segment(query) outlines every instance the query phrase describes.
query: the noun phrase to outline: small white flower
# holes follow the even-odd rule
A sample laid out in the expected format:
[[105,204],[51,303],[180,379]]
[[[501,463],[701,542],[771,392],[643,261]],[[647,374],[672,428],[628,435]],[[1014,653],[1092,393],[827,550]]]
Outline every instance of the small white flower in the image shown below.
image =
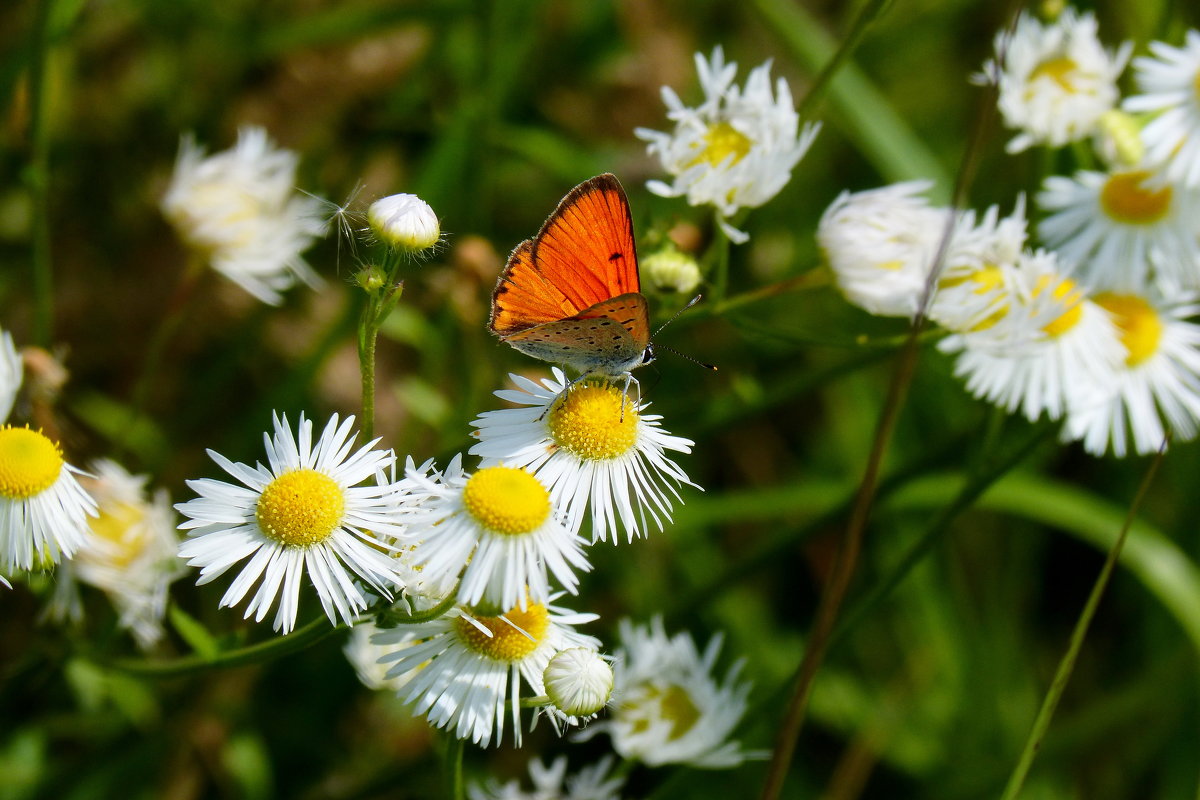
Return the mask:
[[468,739],[482,747],[502,741],[506,716],[510,717],[517,747],[521,742],[520,716],[522,685],[528,686],[532,696],[544,695],[543,673],[550,659],[559,651],[574,647],[599,648],[598,640],[578,633],[571,627],[598,619],[595,614],[578,614],[550,604],[528,603],[525,609],[516,606],[496,617],[473,615],[460,606],[431,621],[387,629],[373,636],[373,643],[391,649],[382,659],[394,663],[386,677],[408,676],[399,696],[436,727],[448,729],[459,739]]
[[913,181],[855,193],[843,192],[823,214],[818,227],[817,239],[840,290],[849,302],[875,315],[913,317],[919,310],[929,276],[943,239],[949,234],[953,213],[952,209],[931,207],[923,194],[932,185],[926,181]]
[[300,194],[295,190],[296,154],[275,147],[263,129],[252,127],[241,129],[236,147],[209,157],[189,136],[183,139],[171,183],[161,203],[164,214],[188,244],[206,256],[213,267],[263,302],[274,305],[281,302],[281,292],[291,287],[297,279],[314,287],[321,281],[300,255],[325,231],[321,200]]
[[370,227],[380,239],[392,246],[405,251],[414,252],[425,250],[437,243],[440,237],[440,227],[438,219],[429,204],[413,194],[402,193],[388,196],[375,201],[369,208],[367,214]]
[[614,759],[608,756],[570,776],[566,774],[568,763],[565,756],[560,756],[548,768],[538,759],[531,760],[528,766],[533,790],[528,792],[521,789],[516,780],[501,784],[493,779],[486,786],[472,786],[468,788],[468,797],[472,800],[619,800],[624,778],[607,776],[613,767]]
[[88,518],[96,515],[96,502],[80,485],[75,476],[84,474],[64,461],[59,446],[39,431],[3,425],[0,429],[0,572],[7,573],[51,565],[71,556],[83,545],[88,527]]
[[112,460],[101,460],[92,465],[93,477],[84,477],[81,482],[97,501],[99,514],[90,523],[90,534],[72,562],[73,573],[79,580],[105,592],[119,613],[119,626],[130,631],[141,647],[148,648],[161,639],[169,584],[185,570],[177,556],[179,540],[168,496],[164,490],[159,490],[150,499],[146,497],[146,476],[134,476]]
[[1127,41],[1115,51],[1107,51],[1099,41],[1096,20],[1091,11],[1082,14],[1068,7],[1055,22],[1044,24],[1027,12],[1022,12],[1011,35],[1006,31],[996,35],[995,42],[996,59],[984,65],[982,80],[996,84],[999,90],[998,106],[1006,124],[1021,132],[1006,145],[1011,154],[1036,145],[1060,146],[1091,136],[1103,114],[1113,108],[1119,96],[1116,82],[1130,56],[1132,44]]
[[380,628],[370,621],[366,620],[355,624],[343,648],[344,655],[354,668],[361,683],[371,690],[388,690],[398,693],[420,667],[415,667],[408,672],[388,677],[389,666],[379,660],[389,653],[395,651],[395,647],[376,644],[372,639],[385,629]]
[[1200,312],[1200,306],[1190,303],[1152,303],[1146,296],[1106,293],[1096,296],[1095,302],[1113,316],[1126,352],[1124,363],[1114,372],[1115,391],[1068,410],[1063,439],[1081,441],[1088,452],[1099,456],[1110,449],[1117,458],[1126,455],[1131,434],[1133,450],[1142,455],[1158,451],[1168,426],[1176,440],[1192,440],[1200,426],[1200,326],[1187,320]]
[[985,298],[988,316],[974,318],[972,327],[959,330],[938,345],[944,352],[960,352],[953,372],[966,380],[968,392],[1013,412],[1019,409],[1032,421],[1045,412],[1050,419],[1059,419],[1067,409],[1106,396],[1112,390],[1114,371],[1125,356],[1116,328],[1108,314],[1088,298],[1084,289],[1064,275],[1052,252],[1025,253],[1013,267],[1000,266],[985,268],[956,288],[965,296],[972,291]]
[[555,367],[552,378],[538,383],[515,374],[509,376],[518,389],[496,391],[496,397],[524,407],[485,412],[472,422],[479,441],[469,452],[482,457],[484,465],[501,463],[530,470],[550,489],[552,504],[566,510],[568,528],[578,531],[590,509],[593,541],[619,540],[619,529],[624,528],[629,541],[646,534],[647,512],[660,531],[672,512],[671,496],[679,497],[675,487],[681,484],[694,486],[682,469],[665,455],[667,450],[689,454],[692,441],[662,431],[658,415],[643,414],[647,404],[633,402],[620,388],[603,381],[582,380],[570,388],[563,372]]
[[11,412],[16,398],[22,384],[23,376],[23,360],[16,348],[13,338],[9,332],[5,331],[0,334],[0,423],[6,422]]
[[499,465],[484,467],[469,476],[461,469],[461,455],[454,458],[444,473],[429,478],[416,471],[405,475],[414,484],[412,495],[423,499],[409,517],[408,538],[414,543],[408,559],[430,584],[447,584],[460,574],[458,601],[472,607],[484,602],[504,609],[530,601],[544,602],[552,595],[548,577],[551,573],[568,592],[577,594],[578,582],[575,571],[590,571],[581,538],[563,525],[546,488],[534,475],[518,467]]
[[635,129],[635,135],[649,142],[648,153],[659,157],[663,168],[675,178],[671,184],[653,180],[647,183],[648,190],[665,197],[686,196],[689,205],[712,205],[718,210],[718,223],[732,242],[743,243],[750,237],[726,221],[741,208],[759,207],[775,196],[787,184],[793,170],[817,135],[820,125],[812,123],[799,130],[799,121],[786,80],[779,79],[772,93],[769,61],[750,72],[744,91],[734,84],[738,65],[725,63],[721,46],[716,46],[709,61],[696,52],[695,61],[705,101],[696,108],[686,107],[672,89],[664,86],[661,92],[675,130],[666,133],[644,128]]
[[244,486],[204,478],[186,482],[200,496],[175,508],[190,519],[179,526],[190,531],[178,554],[192,566],[201,568],[198,584],[208,583],[245,559],[250,559],[219,602],[222,607],[237,605],[261,579],[244,615],[262,621],[279,595],[281,600],[272,626],[286,634],[295,627],[301,579],[307,573],[331,623],[339,616],[348,624],[367,606],[367,598],[349,573],[357,574],[375,593],[390,597],[389,587],[401,581],[390,541],[404,534],[395,490],[381,476],[396,458],[390,451],[373,450],[376,439],[351,454],[353,416],[340,424],[334,414],[314,446],[312,423],[301,415],[297,440],[285,417],[274,416],[274,437],[264,434],[268,466],[236,463],[209,449],[209,457]]
[[1037,202],[1048,214],[1037,226],[1041,239],[1069,262],[1078,265],[1080,277],[1096,290],[1144,292],[1153,277],[1163,292],[1200,288],[1200,248],[1196,247],[1200,229],[1194,192],[1157,181],[1150,171],[1138,169],[1108,173],[1081,171],[1072,178],[1048,176]]
[[557,709],[571,717],[589,717],[598,713],[609,702],[614,682],[613,672],[607,660],[594,650],[583,648],[570,648],[555,655],[546,667],[543,676],[547,694]]
[[736,663],[720,683],[713,675],[722,637],[714,635],[702,655],[687,632],[667,637],[661,619],[656,617],[648,626],[636,626],[626,619],[620,623],[622,646],[616,657],[614,704],[610,717],[581,732],[581,740],[602,732],[609,734],[615,751],[624,758],[638,760],[652,767],[679,762],[702,768],[729,768],[762,754],[742,750],[739,743],[729,738],[745,713],[750,684],[737,681],[743,662]]
[[1188,30],[1184,47],[1177,48],[1162,42],[1151,42],[1150,47],[1153,57],[1140,57],[1134,60],[1137,83],[1142,93],[1127,98],[1122,106],[1132,112],[1152,112],[1156,114],[1142,130],[1147,163],[1160,166],[1167,180],[1180,182],[1191,188],[1200,187],[1200,89],[1200,31]]

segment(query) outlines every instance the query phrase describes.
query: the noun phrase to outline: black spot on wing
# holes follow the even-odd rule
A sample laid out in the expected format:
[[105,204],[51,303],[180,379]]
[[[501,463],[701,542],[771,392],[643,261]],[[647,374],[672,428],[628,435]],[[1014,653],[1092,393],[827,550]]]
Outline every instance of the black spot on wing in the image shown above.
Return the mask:
[[620,252],[613,252],[609,257],[608,261],[615,261],[620,259],[624,257],[624,254]]

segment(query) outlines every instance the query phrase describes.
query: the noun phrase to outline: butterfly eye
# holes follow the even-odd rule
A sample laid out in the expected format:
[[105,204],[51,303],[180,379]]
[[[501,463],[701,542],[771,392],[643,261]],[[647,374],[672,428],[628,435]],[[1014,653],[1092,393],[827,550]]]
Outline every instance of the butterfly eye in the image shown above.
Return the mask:
[[641,363],[644,364],[648,364],[655,360],[655,355],[653,345],[648,345],[644,350]]

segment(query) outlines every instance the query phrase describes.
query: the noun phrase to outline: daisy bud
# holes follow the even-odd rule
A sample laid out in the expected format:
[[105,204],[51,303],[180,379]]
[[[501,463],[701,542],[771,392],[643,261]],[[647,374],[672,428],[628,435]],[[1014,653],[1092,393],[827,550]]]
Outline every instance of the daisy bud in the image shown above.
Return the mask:
[[374,293],[383,287],[386,282],[386,274],[382,269],[374,265],[366,265],[355,274],[355,284],[369,293]]
[[695,259],[668,244],[664,249],[652,254],[642,261],[641,267],[644,274],[655,288],[683,293],[690,293],[699,285],[701,278],[699,267]]
[[439,220],[429,205],[414,194],[396,194],[376,200],[368,209],[368,220],[372,229],[381,240],[398,249],[413,253],[428,249],[438,242],[440,237]]
[[559,651],[548,663],[543,674],[546,694],[557,708],[569,716],[590,716],[599,712],[609,700],[612,692],[614,680],[612,669],[597,651],[582,646]]

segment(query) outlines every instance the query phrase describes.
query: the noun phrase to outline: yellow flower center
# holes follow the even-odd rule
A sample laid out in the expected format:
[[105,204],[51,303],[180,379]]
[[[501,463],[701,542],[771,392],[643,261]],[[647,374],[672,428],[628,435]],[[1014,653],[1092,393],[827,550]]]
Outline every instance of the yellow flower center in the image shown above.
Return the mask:
[[58,478],[64,463],[58,445],[41,433],[29,429],[6,426],[0,429],[0,495],[13,499],[26,499],[39,494],[53,485]]
[[576,387],[559,398],[553,406],[547,423],[550,434],[555,443],[573,455],[589,461],[615,458],[629,451],[637,441],[638,413],[633,403],[628,401],[623,391],[614,386],[603,384],[589,384]]
[[729,165],[735,164],[748,154],[753,144],[752,140],[725,121],[713,124],[704,135],[704,148],[688,166],[693,166],[705,162],[714,167],[719,166],[732,155]]
[[1102,293],[1095,298],[1096,303],[1110,312],[1119,330],[1121,342],[1127,349],[1126,366],[1134,367],[1144,362],[1155,354],[1158,350],[1164,328],[1163,322],[1154,308],[1143,298],[1133,295],[1110,293]]
[[1075,93],[1075,87],[1072,81],[1072,75],[1078,68],[1076,62],[1067,56],[1059,56],[1042,62],[1031,72],[1029,78],[1031,82],[1044,77],[1052,80],[1067,93]]
[[1170,210],[1172,198],[1172,189],[1168,184],[1156,189],[1147,189],[1143,184],[1149,173],[1143,170],[1114,173],[1110,176],[1101,191],[1100,204],[1104,212],[1111,218],[1119,222],[1135,225],[1148,225],[1160,221]]
[[[105,560],[118,567],[126,567],[143,552],[148,541],[143,529],[136,528],[145,518],[144,508],[136,503],[117,502],[102,506],[96,519],[91,520],[90,525],[93,533],[116,546],[111,554],[106,555]],[[141,535],[132,535],[136,531]]]
[[523,535],[537,530],[549,516],[551,509],[549,494],[543,485],[531,474],[521,469],[502,466],[494,466],[479,470],[466,482],[462,497],[465,508],[480,525],[493,532],[508,535]]
[[[987,265],[966,275],[939,280],[939,287],[943,289],[951,288],[969,282],[975,285],[972,294],[983,295],[1001,288],[1004,284],[1004,274],[998,266],[992,265]],[[992,327],[1008,313],[1008,306],[1006,302],[990,314],[971,326],[970,331],[981,331]]]
[[[1079,322],[1082,316],[1083,306],[1083,291],[1072,281],[1068,279],[1059,279],[1054,286],[1052,294],[1066,309],[1064,313],[1050,322],[1043,326],[1043,330],[1049,337],[1055,338],[1067,332]],[[1035,297],[1045,290],[1055,278],[1049,275],[1043,275],[1038,281],[1034,288],[1033,293]]]
[[345,504],[345,495],[340,486],[330,477],[314,470],[305,468],[291,471],[279,476],[264,488],[257,504],[256,519],[264,534],[282,544],[294,547],[305,547],[320,543],[330,536],[342,520]]
[[[638,714],[638,718],[632,726],[635,732],[647,731],[653,721],[660,719],[670,722],[671,728],[668,738],[674,740],[681,738],[693,728],[700,718],[700,711],[685,689],[672,683],[664,688],[653,685],[644,686],[642,691],[623,704],[622,708]],[[659,714],[648,713],[644,706],[657,703]]]
[[474,617],[475,622],[487,629],[490,636],[464,617],[457,617],[454,622],[457,635],[466,647],[492,660],[511,663],[521,661],[533,653],[548,633],[550,625],[549,615],[545,605],[530,602],[524,612],[517,605],[502,616],[492,617]]

